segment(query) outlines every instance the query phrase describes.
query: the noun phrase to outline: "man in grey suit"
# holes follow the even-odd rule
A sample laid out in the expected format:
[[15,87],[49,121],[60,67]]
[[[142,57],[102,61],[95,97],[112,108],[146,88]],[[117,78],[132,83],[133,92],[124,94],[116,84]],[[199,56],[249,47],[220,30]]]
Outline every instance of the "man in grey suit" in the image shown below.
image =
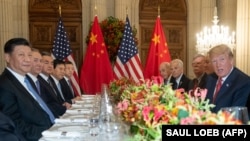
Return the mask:
[[26,80],[26,75],[31,69],[31,52],[30,43],[26,39],[22,38],[13,38],[6,42],[4,47],[5,59],[7,66],[1,75],[0,80],[0,110],[6,115],[12,119],[18,131],[23,135],[26,140],[33,141],[37,141],[41,136],[42,131],[46,130],[51,127],[53,123],[52,118],[48,112],[41,105],[34,97],[34,94],[28,89],[28,85]]
[[210,100],[210,104],[211,103],[215,104],[215,106],[212,110],[213,112],[217,112],[223,107],[242,106],[246,106],[247,100],[249,96],[250,92],[250,77],[234,66],[234,63],[233,54],[230,48],[226,45],[222,44],[223,45],[218,45],[212,48],[208,53],[209,57],[214,69],[214,73],[210,75],[208,75],[207,80],[206,87],[208,91],[206,98]]

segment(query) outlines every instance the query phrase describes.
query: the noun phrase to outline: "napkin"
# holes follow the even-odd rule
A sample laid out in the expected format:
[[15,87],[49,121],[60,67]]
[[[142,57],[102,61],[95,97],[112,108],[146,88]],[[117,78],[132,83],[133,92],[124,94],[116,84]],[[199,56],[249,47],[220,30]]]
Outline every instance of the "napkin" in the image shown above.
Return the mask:
[[72,104],[72,108],[82,108],[84,106],[77,104]]
[[88,119],[82,119],[78,118],[80,119],[55,119],[55,123],[77,123],[88,122]]
[[47,131],[43,131],[42,134],[44,137],[84,137],[84,134],[80,132],[66,131],[68,132],[64,131],[53,131],[45,130]]
[[68,109],[67,108],[66,113],[71,114],[83,114],[90,113],[90,110],[85,110],[75,109],[71,110],[73,109]]
[[93,99],[94,100],[90,99],[92,100],[79,100],[74,102],[79,105],[80,104],[84,104],[88,103],[89,104],[93,104],[95,100]]

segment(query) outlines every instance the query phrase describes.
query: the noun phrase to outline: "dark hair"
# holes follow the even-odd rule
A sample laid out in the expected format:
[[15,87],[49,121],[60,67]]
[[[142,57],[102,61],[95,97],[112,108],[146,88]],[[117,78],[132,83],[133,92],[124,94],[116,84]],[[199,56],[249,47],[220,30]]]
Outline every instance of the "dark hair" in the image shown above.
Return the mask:
[[44,51],[42,51],[41,54],[43,56],[51,56],[51,53]]
[[40,50],[36,48],[31,48],[32,52],[36,52],[40,54],[41,54]]
[[29,46],[30,47],[31,46],[28,40],[27,40],[23,38],[13,38],[9,40],[5,43],[4,48],[4,53],[8,53],[8,54],[12,53],[15,47],[19,45]]
[[66,63],[62,60],[58,59],[54,59],[53,63],[54,65],[54,70],[58,64],[59,65],[63,64],[64,65]]
[[72,62],[67,60],[66,62],[65,60],[65,64],[72,64],[73,66],[73,63]]

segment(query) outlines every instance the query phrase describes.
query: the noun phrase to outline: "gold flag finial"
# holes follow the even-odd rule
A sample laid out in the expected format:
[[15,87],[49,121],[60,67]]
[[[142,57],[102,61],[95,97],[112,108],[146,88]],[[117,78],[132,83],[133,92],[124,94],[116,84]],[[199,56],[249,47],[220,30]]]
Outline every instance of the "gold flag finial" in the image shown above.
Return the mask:
[[59,3],[59,15],[61,18],[61,5]]

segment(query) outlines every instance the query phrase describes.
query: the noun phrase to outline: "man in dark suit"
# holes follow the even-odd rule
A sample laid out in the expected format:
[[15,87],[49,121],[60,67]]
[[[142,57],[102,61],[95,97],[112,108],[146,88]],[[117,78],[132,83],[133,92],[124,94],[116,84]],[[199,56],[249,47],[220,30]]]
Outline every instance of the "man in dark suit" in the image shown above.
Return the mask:
[[162,77],[164,81],[165,86],[166,85],[170,83],[170,79],[172,74],[170,66],[170,63],[168,62],[162,62],[159,67],[160,74]]
[[179,59],[175,59],[170,62],[170,67],[172,72],[172,76],[170,80],[170,83],[172,83],[172,87],[174,90],[177,89],[182,88],[187,92],[189,88],[190,79],[185,75],[183,73],[183,62]]
[[66,100],[67,99],[71,99],[72,103],[75,103],[76,100],[80,100],[82,98],[79,96],[77,96],[72,85],[71,78],[73,75],[74,70],[74,66],[73,66],[72,62],[68,61],[65,61],[65,76],[60,80],[59,81],[59,82],[61,85],[62,92]]
[[[39,82],[41,82],[41,87],[46,88],[41,90],[45,90],[44,91],[48,90],[48,92],[46,93],[52,94],[54,96],[56,96],[57,101],[62,105],[68,109],[71,107],[71,103],[70,105],[69,103],[64,101],[60,95],[57,89],[54,88],[56,84],[55,83],[53,79],[52,79],[50,75],[53,73],[54,69],[54,61],[50,53],[46,52],[42,52],[42,60],[43,64],[42,71],[38,76],[37,79],[38,77]],[[60,111],[58,111],[59,113],[57,114],[61,114]],[[43,92],[45,93],[47,92]]]
[[65,64],[63,60],[56,59],[53,61],[54,65],[54,69],[52,73],[49,78],[51,82],[53,87],[56,91],[58,96],[60,96],[63,101],[71,105],[71,104],[75,102],[71,99],[69,99],[66,97],[64,95],[62,87],[63,87],[60,83],[59,81],[64,77],[65,73]]
[[17,130],[15,126],[13,121],[8,117],[1,112],[0,113],[0,141],[26,141],[23,137]]
[[250,92],[250,80],[249,76],[244,73],[240,70],[238,68],[234,67],[234,63],[233,54],[229,47],[226,45],[221,44],[223,45],[218,45],[212,48],[208,53],[212,63],[215,72],[207,77],[207,81],[206,88],[208,89],[208,93],[207,94],[206,99],[209,99],[211,104],[212,103],[216,105],[215,106],[212,110],[213,112],[217,112],[223,107],[242,106],[246,106],[247,100],[249,96]]
[[206,86],[206,79],[207,75],[205,71],[205,62],[206,58],[205,56],[201,54],[198,54],[193,57],[192,65],[193,71],[195,75],[195,78],[190,81],[189,90],[193,90],[193,91],[198,87],[202,89],[204,89]]
[[33,95],[28,89],[25,79],[26,74],[30,71],[31,67],[31,50],[29,42],[25,39],[21,38],[13,38],[6,42],[4,48],[5,58],[7,66],[1,75],[0,80],[0,109],[2,112],[13,120],[18,131],[23,135],[26,140],[32,141],[36,141],[42,136],[41,133],[51,127],[53,123],[51,116],[44,109],[33,96]]
[[66,110],[66,107],[61,103],[60,103],[55,94],[50,86],[47,82],[44,83],[43,79],[38,79],[38,77],[42,70],[43,65],[41,53],[40,54],[39,50],[33,48],[32,51],[32,67],[30,73],[28,73],[28,75],[30,79],[30,81],[34,89],[39,93],[41,97],[45,102],[53,113],[56,118],[58,118],[64,114]]

